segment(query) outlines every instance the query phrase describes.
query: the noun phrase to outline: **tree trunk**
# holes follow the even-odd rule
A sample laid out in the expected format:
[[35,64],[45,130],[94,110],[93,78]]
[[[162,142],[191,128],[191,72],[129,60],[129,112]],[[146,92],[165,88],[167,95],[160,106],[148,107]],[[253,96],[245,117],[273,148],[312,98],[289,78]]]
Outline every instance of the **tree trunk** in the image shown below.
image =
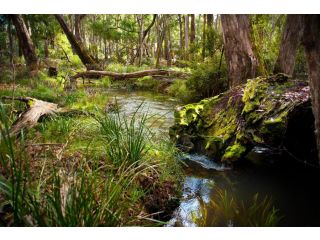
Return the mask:
[[45,58],[48,58],[49,56],[49,39],[44,39],[44,54]]
[[208,28],[212,28],[213,26],[213,14],[207,14],[207,22]]
[[78,41],[82,42],[81,33],[81,23],[82,19],[87,15],[84,14],[75,14],[74,17],[74,24],[75,36]]
[[13,23],[15,27],[17,35],[19,41],[19,45],[21,49],[26,62],[27,66],[29,70],[32,75],[36,74],[38,70],[38,59],[36,54],[34,45],[22,16],[23,15],[13,14],[15,15],[10,15]]
[[250,40],[251,28],[248,15],[221,15],[222,26],[223,30],[224,43],[225,47],[225,55],[228,67],[229,87],[233,87],[245,82],[249,78],[256,77],[258,73],[258,63],[257,59],[254,54],[252,45]]
[[163,16],[165,17],[164,22],[164,35],[165,33],[164,40],[164,48],[165,58],[167,62],[167,66],[170,67],[171,67],[171,55],[170,50],[171,52],[170,41],[170,32],[169,21],[168,16]]
[[203,27],[202,32],[203,30],[202,35],[202,58],[204,61],[206,54],[206,21],[207,17],[206,19],[206,14],[203,14]]
[[136,54],[138,55],[138,65],[141,66],[142,62],[143,53],[144,47],[144,17],[142,13],[140,17],[141,18],[137,17],[137,19],[139,26],[140,29],[139,34],[139,42],[137,52]]
[[160,60],[162,52],[162,46],[164,39],[165,31],[164,33],[163,19],[163,15],[162,17],[158,19],[158,39],[157,44],[156,61],[156,68],[158,68],[160,64]]
[[189,17],[187,13],[185,16],[185,37],[184,35],[185,39],[185,59],[188,60],[189,58],[188,54],[189,48]]
[[274,67],[274,73],[279,73],[279,72],[291,75],[293,74],[294,70],[296,54],[299,44],[301,40],[303,26],[302,28],[302,15],[288,15],[286,21],[284,29],[282,33],[282,38],[278,57]]
[[191,18],[191,22],[190,37],[190,44],[194,44],[195,38],[195,14],[190,14]]
[[[182,56],[182,54],[184,51],[184,47],[183,32],[183,25],[181,16],[179,13],[178,17],[179,25],[179,30],[180,40],[179,38],[180,42],[179,40],[180,46],[180,53]],[[181,59],[181,55],[180,57]]]
[[56,14],[55,16],[60,25],[67,37],[71,45],[82,62],[87,68],[88,69],[93,69],[97,67],[97,63],[89,53],[87,49],[83,46],[82,42],[78,41],[74,34],[72,32],[67,25],[62,15]]
[[143,51],[141,51],[142,49],[140,48],[143,48],[143,45],[145,43],[145,39],[148,34],[152,28],[156,20],[157,16],[157,14],[153,14],[153,18],[152,21],[148,27],[144,30],[142,30],[143,34],[142,35],[142,39],[140,39],[140,41],[142,44],[142,45],[140,44],[139,43],[139,47],[137,51],[136,55],[140,54]]
[[320,162],[320,15],[305,15],[301,18],[304,26],[303,35],[303,43],[305,50],[308,67],[312,105],[313,112],[315,120],[315,133],[317,142],[318,152],[318,159]]
[[7,30],[8,31],[9,45],[10,62],[10,64],[13,64],[14,54],[13,42],[12,31],[12,26],[11,19],[9,19]]
[[110,77],[115,80],[122,80],[134,78],[138,78],[146,76],[177,76],[183,78],[189,76],[189,74],[177,71],[170,70],[156,69],[150,69],[148,70],[144,70],[135,72],[125,73],[119,73],[107,71],[101,71],[91,70],[84,72],[77,73],[76,75],[72,76],[72,80],[75,80],[79,78],[93,78],[91,79],[97,78],[95,79],[106,76]]

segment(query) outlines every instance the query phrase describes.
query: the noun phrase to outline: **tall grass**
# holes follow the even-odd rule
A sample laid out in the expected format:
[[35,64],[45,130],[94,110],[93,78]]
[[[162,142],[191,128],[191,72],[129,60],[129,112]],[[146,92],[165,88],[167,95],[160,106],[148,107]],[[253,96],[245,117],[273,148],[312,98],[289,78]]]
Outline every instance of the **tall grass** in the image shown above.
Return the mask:
[[[23,156],[23,150],[17,152],[12,139],[10,135],[8,120],[2,103],[0,103],[0,160],[1,164],[0,169],[0,191],[4,196],[7,200],[7,202],[13,210],[13,219],[15,225],[21,225],[23,221],[24,211],[24,196],[27,190],[26,184],[24,182],[25,179],[28,179],[28,172],[29,168],[28,163],[17,160]],[[20,148],[23,149],[24,142],[23,141],[23,133],[20,139]]]
[[143,158],[144,154],[147,150],[147,141],[150,133],[146,125],[147,119],[148,119],[146,114],[141,115],[139,121],[137,115],[140,106],[133,114],[131,117],[125,116],[121,116],[118,110],[115,114],[108,114],[101,117],[97,117],[96,119],[100,127],[102,136],[105,141],[106,145],[106,150],[108,158],[116,166],[118,166],[125,162],[129,164],[139,164],[139,161]]
[[0,175],[0,193],[11,210],[6,212],[5,220],[7,225],[22,226],[122,226],[134,222],[134,216],[128,215],[128,210],[131,206],[130,193],[136,189],[135,180],[142,172],[156,167],[142,160],[144,151],[146,150],[145,119],[144,117],[138,125],[135,116],[131,120],[121,119],[119,115],[101,120],[101,125],[103,132],[103,137],[110,141],[107,147],[110,156],[116,164],[111,167],[105,162],[96,162],[89,158],[83,158],[75,169],[68,172],[61,167],[54,166],[46,171],[45,160],[40,173],[33,175],[29,170],[30,160],[24,150],[23,135],[19,141],[10,138],[8,120],[1,104],[0,106],[1,133],[0,144],[1,148],[0,157],[1,162]]

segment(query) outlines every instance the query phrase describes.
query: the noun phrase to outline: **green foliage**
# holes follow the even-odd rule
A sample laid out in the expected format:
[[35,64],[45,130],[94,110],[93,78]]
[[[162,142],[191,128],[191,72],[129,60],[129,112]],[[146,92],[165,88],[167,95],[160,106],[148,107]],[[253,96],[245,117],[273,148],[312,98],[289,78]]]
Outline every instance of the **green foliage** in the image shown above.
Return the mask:
[[204,63],[196,64],[193,69],[192,74],[187,81],[186,86],[192,91],[195,101],[205,98],[217,95],[222,92],[224,92],[227,88],[226,66],[224,62],[222,62],[220,67],[220,58],[216,57]]
[[144,76],[146,77],[139,78],[137,79],[136,84],[138,87],[139,88],[149,90],[155,89],[154,90],[159,86],[159,81],[155,80],[152,76]]
[[252,40],[254,44],[254,49],[255,53],[258,58],[260,65],[260,71],[262,75],[270,75],[273,71],[274,65],[276,60],[278,56],[282,33],[283,26],[285,21],[285,15],[278,15],[264,14],[262,15],[258,14],[256,15],[251,15],[252,33]]
[[100,82],[100,83],[103,87],[108,88],[111,86],[111,81],[110,77],[105,77],[101,78],[99,82]]
[[178,79],[174,81],[172,85],[171,84],[168,91],[169,95],[170,95],[175,97],[182,101],[182,102],[187,103],[191,102],[193,99],[193,92],[187,88],[186,84],[186,80],[182,80]]

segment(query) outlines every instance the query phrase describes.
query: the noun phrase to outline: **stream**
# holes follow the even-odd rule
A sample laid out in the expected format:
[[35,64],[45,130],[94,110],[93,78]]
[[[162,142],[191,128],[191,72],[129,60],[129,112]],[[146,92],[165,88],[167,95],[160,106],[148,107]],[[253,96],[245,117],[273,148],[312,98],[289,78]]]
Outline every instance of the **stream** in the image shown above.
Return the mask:
[[[166,226],[198,226],[199,218],[202,222],[201,226],[212,226],[212,221],[215,214],[210,214],[211,209],[203,209],[215,198],[217,189],[226,189],[232,192],[235,197],[244,202],[249,202],[257,192],[262,197],[267,196],[272,197],[274,207],[279,210],[279,213],[282,217],[279,223],[280,226],[320,226],[320,196],[317,185],[320,181],[320,173],[319,169],[308,167],[302,164],[296,162],[288,157],[283,158],[286,167],[276,168],[254,168],[246,167],[239,169],[231,169],[212,161],[205,156],[196,154],[185,154],[180,158],[186,176],[183,183],[182,198],[179,206],[174,212],[171,219]],[[156,134],[168,136],[169,127],[173,125],[174,119],[173,113],[175,108],[179,106],[179,102],[172,98],[161,94],[142,91],[137,91],[117,90],[111,89],[106,91],[108,95],[116,98],[121,107],[120,112],[128,116],[133,114],[140,105],[138,116],[145,113],[151,116],[152,121],[151,128]],[[263,149],[254,149],[253,157],[263,157]],[[203,211],[208,213],[205,219],[201,219]],[[233,222],[229,221],[225,226],[233,226]]]

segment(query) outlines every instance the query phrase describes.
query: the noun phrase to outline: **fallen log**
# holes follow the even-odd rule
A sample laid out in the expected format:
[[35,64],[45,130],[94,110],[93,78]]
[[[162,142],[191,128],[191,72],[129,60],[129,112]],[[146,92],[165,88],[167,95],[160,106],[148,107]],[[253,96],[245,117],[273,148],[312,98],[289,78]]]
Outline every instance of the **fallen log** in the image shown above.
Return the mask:
[[188,76],[188,74],[186,73],[171,70],[155,69],[148,69],[150,70],[146,70],[128,73],[118,73],[107,71],[87,70],[89,71],[83,72],[78,73],[70,78],[74,81],[79,78],[100,78],[106,76],[110,77],[115,80],[121,80],[133,78],[138,78],[148,76],[160,76],[158,75],[165,76],[170,76],[184,78]]
[[88,114],[82,111],[78,110],[71,110],[59,107],[58,104],[48,102],[33,98],[29,97],[15,97],[3,96],[2,99],[5,100],[12,100],[21,101],[25,103],[27,107],[26,109],[18,118],[12,125],[10,129],[10,136],[18,136],[22,130],[29,129],[35,126],[38,122],[41,117],[48,116],[55,116],[59,114],[68,115],[72,114],[83,115],[83,114],[88,115]]

